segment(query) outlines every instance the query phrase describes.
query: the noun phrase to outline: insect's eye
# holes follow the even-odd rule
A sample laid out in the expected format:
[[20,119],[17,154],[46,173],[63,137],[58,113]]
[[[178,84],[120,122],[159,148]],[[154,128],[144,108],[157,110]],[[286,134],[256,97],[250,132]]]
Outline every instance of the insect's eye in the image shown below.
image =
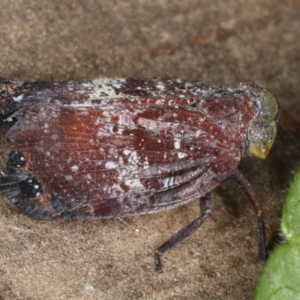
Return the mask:
[[249,131],[249,138],[250,142],[257,143],[267,143],[271,141],[273,137],[274,133],[274,131],[273,126],[272,126],[270,121],[264,120],[257,120],[252,123],[250,128]]
[[267,120],[260,119],[252,122],[248,131],[249,147],[248,145],[247,154],[250,156],[254,156],[258,158],[265,159],[268,154],[273,144],[275,138],[276,132],[276,122]]

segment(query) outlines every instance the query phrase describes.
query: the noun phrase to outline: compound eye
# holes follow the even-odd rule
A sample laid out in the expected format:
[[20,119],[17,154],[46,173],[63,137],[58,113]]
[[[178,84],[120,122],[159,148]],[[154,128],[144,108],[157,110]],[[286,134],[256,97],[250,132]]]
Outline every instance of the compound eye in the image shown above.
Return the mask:
[[271,122],[266,120],[257,120],[252,123],[250,128],[249,131],[249,138],[250,142],[254,143],[261,144],[269,143],[273,139],[274,135],[275,135],[273,126]]

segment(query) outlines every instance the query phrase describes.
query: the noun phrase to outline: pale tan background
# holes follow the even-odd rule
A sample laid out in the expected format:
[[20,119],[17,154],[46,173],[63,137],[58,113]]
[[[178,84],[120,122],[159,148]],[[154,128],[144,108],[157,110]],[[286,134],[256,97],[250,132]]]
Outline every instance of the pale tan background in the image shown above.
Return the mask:
[[[265,211],[268,242],[271,248],[276,241],[279,219],[286,188],[299,162],[299,125],[291,120],[300,119],[300,38],[300,1],[284,0],[279,1],[263,0],[237,1],[186,0],[182,1],[157,0],[115,1],[78,0],[6,1],[0,0],[0,76],[31,80],[67,80],[79,78],[112,77],[170,77],[197,80],[213,84],[225,84],[234,87],[241,81],[254,81],[270,90],[278,99],[284,111],[283,122],[287,131],[280,130],[272,152],[266,161],[245,160],[241,167],[262,200]],[[253,213],[234,184],[230,180],[215,191],[215,209],[211,219],[196,233],[163,257],[164,273],[158,275],[154,271],[153,252],[163,241],[198,215],[198,202],[193,203],[170,212],[121,220],[98,221],[89,223],[77,222],[68,223],[58,219],[45,223],[32,220],[13,209],[1,195],[0,205],[0,299],[251,299],[261,267],[257,262],[256,220]]]

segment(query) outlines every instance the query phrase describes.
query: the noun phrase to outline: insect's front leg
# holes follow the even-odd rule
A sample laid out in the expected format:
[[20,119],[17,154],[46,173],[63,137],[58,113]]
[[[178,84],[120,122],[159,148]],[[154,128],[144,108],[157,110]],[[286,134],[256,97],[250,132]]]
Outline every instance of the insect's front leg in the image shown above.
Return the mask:
[[259,201],[259,200],[250,184],[244,176],[241,171],[237,169],[232,175],[232,177],[236,182],[248,201],[249,203],[252,207],[257,217],[258,225],[258,229],[259,257],[260,261],[264,262],[266,257],[265,242],[265,230],[263,213],[261,205]]
[[200,198],[200,216],[184,228],[182,229],[172,236],[162,245],[155,251],[155,263],[156,271],[161,271],[162,267],[161,260],[161,255],[165,252],[169,250],[186,238],[199,228],[210,215],[212,210],[213,202],[213,200],[212,193],[208,193],[208,194]]

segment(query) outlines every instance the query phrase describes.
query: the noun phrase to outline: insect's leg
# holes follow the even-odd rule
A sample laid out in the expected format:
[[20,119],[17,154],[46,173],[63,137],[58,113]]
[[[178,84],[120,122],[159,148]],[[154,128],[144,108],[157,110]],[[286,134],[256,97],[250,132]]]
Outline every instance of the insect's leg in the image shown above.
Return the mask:
[[160,271],[162,268],[161,260],[160,258],[163,253],[169,250],[186,238],[199,228],[209,216],[210,216],[213,204],[213,198],[211,193],[208,193],[208,194],[200,198],[200,216],[192,222],[189,225],[182,229],[172,236],[162,245],[155,251],[155,263],[156,271]]
[[259,201],[259,200],[250,184],[244,176],[241,171],[237,169],[232,175],[232,177],[237,183],[239,187],[252,207],[257,217],[258,223],[258,228],[259,258],[262,262],[265,261],[266,254],[265,247],[265,230],[263,213],[261,205]]

